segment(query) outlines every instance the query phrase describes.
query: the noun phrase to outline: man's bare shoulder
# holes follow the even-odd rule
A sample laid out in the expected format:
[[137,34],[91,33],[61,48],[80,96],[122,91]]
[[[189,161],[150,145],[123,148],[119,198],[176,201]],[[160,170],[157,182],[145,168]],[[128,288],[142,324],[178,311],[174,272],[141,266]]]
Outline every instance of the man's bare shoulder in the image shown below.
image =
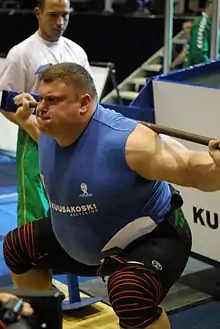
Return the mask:
[[155,132],[141,124],[138,124],[131,134],[129,136],[126,143],[125,152],[126,160],[130,168],[135,170],[136,168],[137,163],[139,163],[144,156],[145,158],[147,154],[151,154],[155,151],[156,141],[159,137]]

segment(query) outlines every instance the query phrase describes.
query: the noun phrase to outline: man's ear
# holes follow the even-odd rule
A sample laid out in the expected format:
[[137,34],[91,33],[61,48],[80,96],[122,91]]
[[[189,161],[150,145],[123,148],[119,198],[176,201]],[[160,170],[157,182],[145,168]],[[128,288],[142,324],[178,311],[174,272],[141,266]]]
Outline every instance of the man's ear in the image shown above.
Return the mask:
[[81,96],[80,103],[80,112],[81,114],[85,114],[89,109],[92,101],[91,96],[89,94],[85,94]]
[[40,12],[40,11],[39,7],[35,7],[34,10],[35,15],[38,19],[39,18]]

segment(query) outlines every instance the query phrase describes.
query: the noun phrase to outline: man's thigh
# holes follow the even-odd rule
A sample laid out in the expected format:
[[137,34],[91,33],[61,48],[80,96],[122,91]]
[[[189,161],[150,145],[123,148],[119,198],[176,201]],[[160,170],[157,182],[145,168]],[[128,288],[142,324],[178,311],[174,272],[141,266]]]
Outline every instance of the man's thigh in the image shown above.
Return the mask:
[[[161,225],[151,234],[142,237],[133,243],[124,250],[123,253],[124,258],[129,262],[137,261],[143,264],[148,269],[154,272],[161,283],[163,290],[161,297],[161,301],[165,297],[171,286],[178,280],[184,269],[189,258],[191,249],[190,236],[189,237],[189,244],[175,230],[168,222]],[[184,228],[186,236],[189,234],[187,221]]]
[[80,276],[95,276],[98,267],[85,265],[74,260],[60,245],[54,234],[50,218],[43,218],[26,224],[8,233],[4,242],[4,255],[5,261],[10,270],[16,274],[22,274],[33,268],[39,268],[47,270],[52,270],[53,273],[68,273]]

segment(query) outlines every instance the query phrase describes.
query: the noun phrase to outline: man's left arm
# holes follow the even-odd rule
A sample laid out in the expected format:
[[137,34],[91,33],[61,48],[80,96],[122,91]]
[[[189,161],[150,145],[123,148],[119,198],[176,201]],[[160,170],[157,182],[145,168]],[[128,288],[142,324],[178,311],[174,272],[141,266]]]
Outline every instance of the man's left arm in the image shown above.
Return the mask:
[[138,125],[128,138],[125,151],[127,163],[130,168],[138,173],[145,178],[151,180],[167,181],[172,184],[176,184],[182,186],[196,188],[203,191],[210,192],[220,190],[220,150],[218,150],[219,141],[212,141],[209,145],[209,152],[192,151],[186,148],[183,144],[172,138],[164,135],[160,136],[148,128],[141,125]]

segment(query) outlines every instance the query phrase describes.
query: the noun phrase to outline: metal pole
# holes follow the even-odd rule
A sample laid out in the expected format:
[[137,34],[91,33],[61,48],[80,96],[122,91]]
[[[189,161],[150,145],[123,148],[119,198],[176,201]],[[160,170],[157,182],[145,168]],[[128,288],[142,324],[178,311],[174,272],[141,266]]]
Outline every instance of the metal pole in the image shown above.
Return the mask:
[[213,8],[212,17],[212,21],[211,40],[211,51],[210,58],[213,60],[217,59],[219,54],[219,41],[218,37],[219,23],[219,14],[220,4],[220,0],[214,0],[212,3]]
[[169,71],[172,63],[172,48],[173,28],[173,24],[174,4],[174,0],[166,0],[165,16],[164,23],[165,23],[164,28],[164,49],[163,68],[163,72],[165,73]]

